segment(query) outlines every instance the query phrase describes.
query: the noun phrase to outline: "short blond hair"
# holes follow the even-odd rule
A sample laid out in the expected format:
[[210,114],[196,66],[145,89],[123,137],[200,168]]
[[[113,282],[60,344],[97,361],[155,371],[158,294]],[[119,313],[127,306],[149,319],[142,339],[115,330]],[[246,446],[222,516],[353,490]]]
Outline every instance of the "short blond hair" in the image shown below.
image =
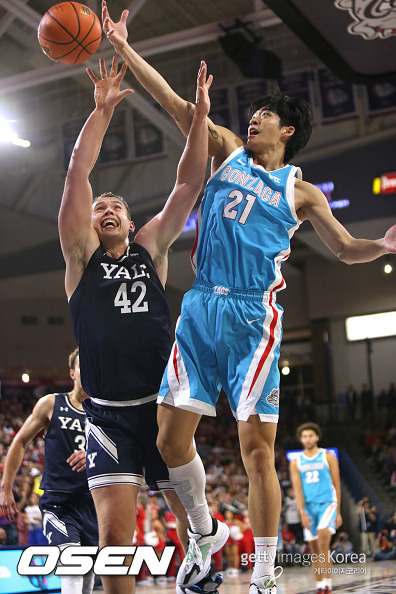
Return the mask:
[[76,360],[79,355],[79,347],[76,347],[70,354],[68,358],[69,369],[70,369],[74,370],[75,368]]
[[93,206],[99,199],[104,198],[110,198],[112,197],[117,199],[121,201],[127,211],[128,219],[131,220],[131,213],[130,208],[127,202],[122,196],[116,195],[114,193],[110,192],[106,192],[94,198],[93,202]]

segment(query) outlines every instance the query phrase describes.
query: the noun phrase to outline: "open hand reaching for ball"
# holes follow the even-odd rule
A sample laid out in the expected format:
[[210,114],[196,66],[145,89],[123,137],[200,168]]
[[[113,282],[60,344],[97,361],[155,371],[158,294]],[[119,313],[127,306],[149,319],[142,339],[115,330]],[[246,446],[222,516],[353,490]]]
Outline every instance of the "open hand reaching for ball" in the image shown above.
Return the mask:
[[90,68],[87,68],[87,73],[95,85],[95,91],[94,96],[97,109],[113,109],[125,96],[134,92],[132,89],[119,90],[127,69],[127,63],[123,64],[119,72],[117,74],[118,66],[118,57],[113,57],[112,65],[109,76],[107,73],[104,59],[100,58],[99,63],[100,67],[101,79],[97,78]]

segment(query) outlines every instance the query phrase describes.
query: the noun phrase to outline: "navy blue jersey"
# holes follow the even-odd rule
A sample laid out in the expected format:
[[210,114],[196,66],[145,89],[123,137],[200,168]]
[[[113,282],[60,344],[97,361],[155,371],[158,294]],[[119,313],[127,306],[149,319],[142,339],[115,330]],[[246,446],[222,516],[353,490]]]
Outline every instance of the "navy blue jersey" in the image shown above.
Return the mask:
[[43,477],[40,486],[42,490],[77,492],[87,492],[88,488],[86,472],[75,472],[66,461],[73,452],[80,450],[85,450],[85,412],[73,407],[66,393],[55,394],[55,401],[53,413],[45,437],[45,461]]
[[163,373],[171,350],[170,333],[170,313],[164,290],[149,254],[143,247],[133,242],[119,259],[109,257],[103,247],[99,246],[90,259],[78,286],[69,301],[76,339],[79,346],[79,353],[82,385],[86,393],[101,403],[131,403],[141,400],[146,401],[158,392]]

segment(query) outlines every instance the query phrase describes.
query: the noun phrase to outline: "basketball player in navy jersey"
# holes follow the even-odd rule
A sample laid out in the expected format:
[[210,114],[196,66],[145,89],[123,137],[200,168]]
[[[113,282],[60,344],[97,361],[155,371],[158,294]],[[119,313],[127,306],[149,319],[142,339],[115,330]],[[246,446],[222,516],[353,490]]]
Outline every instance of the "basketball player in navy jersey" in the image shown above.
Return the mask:
[[[44,492],[39,501],[43,522],[43,531],[50,545],[57,546],[62,549],[69,545],[98,546],[98,528],[94,504],[88,488],[87,477],[85,470],[85,432],[84,428],[85,412],[81,403],[88,397],[81,387],[78,347],[69,356],[70,375],[74,383],[73,390],[69,393],[58,393],[46,395],[38,400],[32,412],[16,435],[9,449],[6,457],[0,495],[0,507],[7,520],[13,521],[18,513],[12,491],[12,486],[28,445],[41,431],[45,431],[45,453],[44,472],[40,487]],[[94,575],[92,571],[84,576],[61,576],[62,594],[91,594],[94,582]]]
[[[159,448],[169,468],[170,478],[187,511],[191,528],[189,549],[176,581],[181,589],[197,583],[210,566],[210,555],[217,540],[225,538],[212,522],[205,497],[205,475],[203,466],[193,444],[193,436],[202,414],[214,415],[219,390],[223,386],[238,424],[242,457],[249,479],[249,513],[256,546],[256,558],[249,594],[276,592],[274,566],[281,501],[280,488],[274,466],[274,446],[279,408],[279,377],[278,362],[281,334],[282,308],[276,304],[276,292],[286,287],[280,269],[290,252],[290,239],[303,220],[310,220],[319,236],[334,254],[348,264],[371,261],[387,253],[396,253],[396,226],[389,229],[384,238],[374,241],[353,238],[333,216],[325,196],[318,188],[301,180],[300,169],[286,164],[308,143],[312,128],[309,104],[305,101],[271,93],[253,104],[246,145],[231,131],[208,120],[209,155],[212,159],[212,176],[208,182],[197,220],[197,235],[191,260],[197,277],[192,290],[184,298],[175,342],[159,394]],[[103,29],[117,52],[127,63],[138,80],[176,121],[183,133],[188,134],[195,109],[194,105],[178,96],[161,76],[128,45],[126,22],[128,11],[124,11],[118,23],[111,21],[105,0],[102,5]]]
[[304,528],[304,539],[310,543],[311,551],[315,556],[312,564],[316,580],[317,594],[330,594],[332,590],[330,546],[331,537],[342,524],[341,507],[341,492],[339,468],[338,462],[334,455],[325,449],[317,446],[322,434],[318,424],[307,422],[297,428],[297,436],[305,449],[290,462],[290,474],[295,492],[302,524]]
[[[206,65],[202,65],[198,75],[196,109],[188,139],[178,167],[176,184],[163,209],[136,234],[133,242],[129,242],[129,233],[135,231],[125,199],[110,193],[103,194],[94,200],[89,175],[97,159],[106,130],[116,106],[131,90],[120,91],[120,85],[127,68],[125,63],[117,74],[117,58],[114,58],[110,74],[106,72],[104,60],[100,60],[101,80],[88,68],[88,73],[95,85],[95,107],[84,126],[73,150],[66,179],[59,216],[59,232],[66,265],[65,286],[80,354],[82,386],[92,399],[85,404],[87,444],[87,474],[98,516],[100,545],[132,545],[136,515],[136,501],[143,473],[150,490],[162,490],[169,506],[177,517],[181,542],[187,543],[187,515],[170,482],[167,468],[158,451],[156,440],[158,430],[156,399],[171,347],[169,330],[170,316],[164,288],[167,276],[168,252],[170,246],[180,234],[201,190],[207,164],[207,146],[206,118],[210,107],[208,92],[212,77],[206,80]],[[102,576],[106,594],[129,594],[134,588],[134,578],[130,576]]]

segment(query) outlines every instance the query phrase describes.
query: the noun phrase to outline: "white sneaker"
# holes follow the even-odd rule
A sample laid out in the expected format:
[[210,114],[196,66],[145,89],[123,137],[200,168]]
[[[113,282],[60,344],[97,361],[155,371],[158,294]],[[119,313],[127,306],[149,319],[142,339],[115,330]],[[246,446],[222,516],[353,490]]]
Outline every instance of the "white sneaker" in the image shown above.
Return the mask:
[[265,576],[258,578],[256,577],[252,577],[249,590],[249,594],[277,594],[276,579],[282,575],[283,571],[282,567],[276,567],[275,570],[280,570],[276,576]]
[[207,535],[201,535],[188,530],[189,540],[189,545],[187,553],[179,570],[177,575],[176,582],[178,586],[186,587],[197,583],[209,573],[211,564],[211,555],[221,549],[229,538],[229,527],[224,523],[212,517],[213,529],[211,533]]

